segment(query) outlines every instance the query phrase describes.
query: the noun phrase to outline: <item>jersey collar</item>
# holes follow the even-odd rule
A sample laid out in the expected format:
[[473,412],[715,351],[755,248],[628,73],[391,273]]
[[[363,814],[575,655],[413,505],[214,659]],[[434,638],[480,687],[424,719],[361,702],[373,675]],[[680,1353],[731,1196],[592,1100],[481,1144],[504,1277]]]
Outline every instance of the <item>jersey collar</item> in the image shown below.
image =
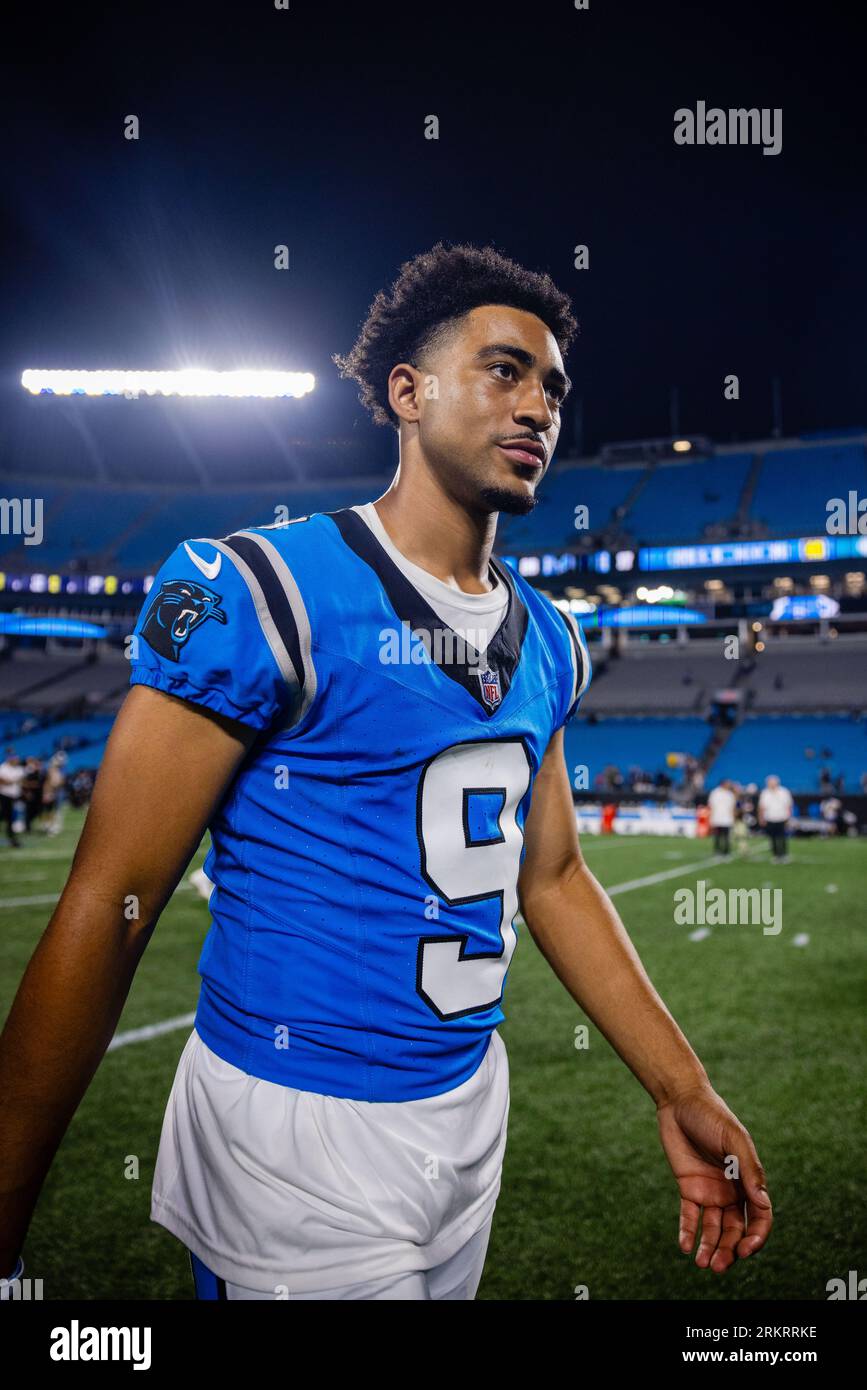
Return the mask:
[[[508,567],[491,557],[490,564],[500,581],[508,587],[508,608],[487,650],[484,667],[461,658],[464,643],[435,612],[424,597],[397,566],[364,520],[351,508],[324,513],[333,521],[345,543],[376,573],[398,618],[408,623],[413,631],[432,634],[437,630],[452,634],[453,640],[443,643],[444,651],[436,663],[444,674],[463,687],[488,716],[494,716],[502,706],[516,672],[528,623],[528,612]],[[435,645],[432,656],[439,655]]]

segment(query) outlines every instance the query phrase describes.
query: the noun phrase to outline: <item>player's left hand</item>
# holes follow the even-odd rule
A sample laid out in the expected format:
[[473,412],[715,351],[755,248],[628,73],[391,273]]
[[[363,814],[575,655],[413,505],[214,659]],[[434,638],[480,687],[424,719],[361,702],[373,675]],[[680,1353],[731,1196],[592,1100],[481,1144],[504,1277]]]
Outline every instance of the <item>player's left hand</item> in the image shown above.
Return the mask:
[[[738,1259],[744,1259],[763,1247],[770,1233],[773,1217],[763,1169],[750,1134],[709,1084],[689,1090],[658,1108],[657,1115],[662,1145],[680,1190],[679,1247],[687,1255],[693,1250],[701,1216],[701,1237],[695,1263],[721,1274]],[[737,1178],[725,1176],[725,1169],[740,1173]]]

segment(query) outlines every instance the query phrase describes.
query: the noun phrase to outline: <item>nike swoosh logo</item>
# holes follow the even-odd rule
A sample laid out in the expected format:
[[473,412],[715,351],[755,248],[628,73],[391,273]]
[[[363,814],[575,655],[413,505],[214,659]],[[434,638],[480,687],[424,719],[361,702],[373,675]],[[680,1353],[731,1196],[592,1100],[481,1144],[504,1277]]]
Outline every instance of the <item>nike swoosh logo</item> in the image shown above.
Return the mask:
[[222,553],[218,551],[216,559],[210,562],[203,559],[199,556],[190,548],[189,544],[185,540],[184,547],[189,557],[204,576],[210,580],[214,580],[220,571],[222,559]]

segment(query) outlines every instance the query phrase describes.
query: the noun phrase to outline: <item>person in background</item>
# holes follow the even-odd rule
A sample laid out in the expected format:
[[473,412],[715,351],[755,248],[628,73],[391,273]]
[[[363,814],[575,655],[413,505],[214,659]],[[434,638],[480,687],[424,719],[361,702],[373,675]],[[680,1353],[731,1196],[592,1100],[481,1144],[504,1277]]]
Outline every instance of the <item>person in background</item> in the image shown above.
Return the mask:
[[66,778],[64,768],[66,761],[66,754],[58,750],[49,761],[42,790],[42,809],[47,818],[46,833],[50,835],[59,834],[63,827],[64,812],[66,797]]
[[786,839],[787,825],[792,813],[793,801],[790,791],[781,785],[780,778],[775,775],[769,775],[766,779],[764,788],[759,796],[758,807],[759,824],[767,831],[771,844],[773,859],[779,863],[788,862]]
[[724,779],[711,792],[708,798],[708,804],[710,819],[710,827],[714,834],[714,843],[715,853],[725,855],[730,854],[730,835],[735,822],[736,798],[730,780]]
[[43,773],[41,760],[36,757],[29,757],[26,761],[23,778],[21,784],[21,797],[24,801],[25,811],[25,828],[29,831],[32,827],[34,820],[41,814],[42,806],[42,793]]
[[749,828],[745,819],[743,807],[738,803],[735,812],[735,818],[731,836],[733,849],[736,855],[742,857],[748,854],[750,833]]
[[5,760],[0,765],[0,820],[5,826],[10,845],[14,848],[20,848],[20,843],[16,829],[16,805],[21,795],[21,785],[25,771],[20,759],[11,748],[7,748]]

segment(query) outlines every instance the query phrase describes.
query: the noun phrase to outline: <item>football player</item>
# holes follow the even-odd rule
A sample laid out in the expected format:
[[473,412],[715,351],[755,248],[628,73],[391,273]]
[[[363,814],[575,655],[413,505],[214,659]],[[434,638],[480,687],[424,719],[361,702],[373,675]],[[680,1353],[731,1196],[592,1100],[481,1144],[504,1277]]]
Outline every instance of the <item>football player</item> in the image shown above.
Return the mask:
[[[136,624],[130,692],[113,728],[69,881],[24,977],[2,1039],[0,1274],[14,1270],[39,1190],[59,1141],[112,1036],[140,956],[207,826],[212,842],[205,866],[211,923],[198,966],[202,984],[194,1028],[183,1047],[164,1120],[153,1185],[152,1216],[187,1245],[200,1299],[473,1299],[480,1279],[501,1175],[509,1105],[507,1052],[498,1031],[518,909],[552,968],[650,1094],[680,1197],[680,1249],[691,1251],[702,1216],[698,1266],[720,1272],[765,1244],[772,1219],[762,1171],[750,1134],[726,1105],[650,982],[611,902],[581,858],[562,736],[591,678],[587,650],[577,623],[492,554],[499,513],[529,514],[554,452],[569,382],[562,362],[576,328],[568,300],[546,275],[528,271],[489,248],[439,246],[405,264],[390,291],[377,296],[351,354],[336,360],[378,422],[396,429],[400,463],[389,490],[367,504],[181,543],[162,565]],[[737,1155],[740,1177],[725,1176],[729,1156]]]

